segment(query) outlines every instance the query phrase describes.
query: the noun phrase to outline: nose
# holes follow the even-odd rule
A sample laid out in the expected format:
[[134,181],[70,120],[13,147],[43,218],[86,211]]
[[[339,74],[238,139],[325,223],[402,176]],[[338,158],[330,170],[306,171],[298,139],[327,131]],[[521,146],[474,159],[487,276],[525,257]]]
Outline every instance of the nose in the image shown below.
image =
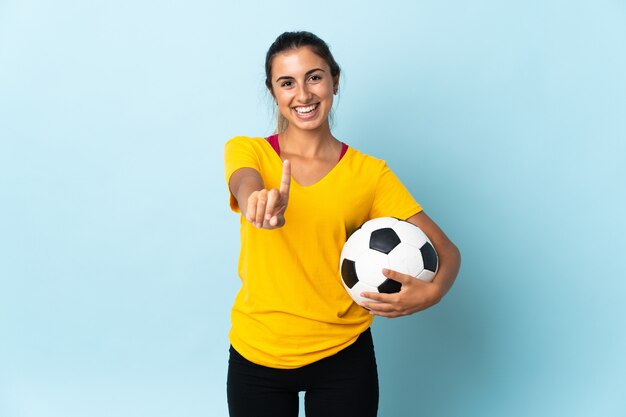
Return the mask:
[[304,103],[308,102],[311,99],[312,95],[307,84],[303,83],[304,84],[300,84],[300,85],[297,92],[297,96],[298,100]]

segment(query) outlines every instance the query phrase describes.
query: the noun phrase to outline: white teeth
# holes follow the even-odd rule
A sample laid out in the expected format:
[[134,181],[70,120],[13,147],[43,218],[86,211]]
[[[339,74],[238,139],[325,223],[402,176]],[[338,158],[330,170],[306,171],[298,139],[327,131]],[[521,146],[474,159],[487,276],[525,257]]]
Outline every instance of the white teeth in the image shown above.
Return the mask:
[[317,104],[316,104],[314,105],[313,105],[305,107],[295,107],[295,110],[299,113],[303,114],[312,112],[314,110],[317,108]]

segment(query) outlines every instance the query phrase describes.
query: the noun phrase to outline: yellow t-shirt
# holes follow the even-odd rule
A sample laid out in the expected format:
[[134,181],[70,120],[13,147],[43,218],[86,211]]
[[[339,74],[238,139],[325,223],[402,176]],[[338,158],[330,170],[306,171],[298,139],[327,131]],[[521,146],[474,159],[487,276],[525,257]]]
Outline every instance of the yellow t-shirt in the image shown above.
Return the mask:
[[[420,206],[384,162],[349,147],[345,155],[329,173],[316,184],[301,187],[292,177],[288,206],[283,227],[275,230],[258,229],[241,216],[241,247],[238,270],[242,285],[236,297],[232,311],[232,326],[229,336],[231,344],[243,356],[254,363],[275,368],[298,368],[334,354],[353,343],[359,335],[371,325],[372,317],[368,311],[354,303],[342,286],[339,268],[340,253],[347,237],[363,223],[372,218],[390,216],[405,219],[421,211]],[[254,168],[261,174],[266,188],[279,188],[283,161],[265,138],[235,137],[227,142],[225,148],[225,175],[228,183],[233,172],[244,167]],[[231,194],[230,203],[232,211],[239,212],[236,199]]]

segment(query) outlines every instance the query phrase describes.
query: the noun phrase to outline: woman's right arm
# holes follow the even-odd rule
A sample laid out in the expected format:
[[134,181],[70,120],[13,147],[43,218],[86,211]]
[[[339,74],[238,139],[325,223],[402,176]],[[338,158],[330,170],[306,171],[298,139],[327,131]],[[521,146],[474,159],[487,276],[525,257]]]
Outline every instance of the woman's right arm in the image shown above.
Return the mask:
[[287,207],[288,202],[291,177],[291,169],[289,161],[285,160],[283,163],[281,181],[279,189],[266,189],[262,178],[259,172],[252,168],[241,168],[237,170],[231,175],[229,185],[230,190],[237,201],[242,214],[245,218],[259,228],[272,229],[281,227],[285,224],[284,213]]

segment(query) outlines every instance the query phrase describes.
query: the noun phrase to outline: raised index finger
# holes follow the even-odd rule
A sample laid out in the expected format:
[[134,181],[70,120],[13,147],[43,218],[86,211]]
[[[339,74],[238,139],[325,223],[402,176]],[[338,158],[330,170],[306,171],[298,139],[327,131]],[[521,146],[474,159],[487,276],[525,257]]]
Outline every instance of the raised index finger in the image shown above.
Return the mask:
[[283,162],[281,182],[279,190],[282,195],[288,196],[289,194],[291,178],[291,170],[290,161],[286,160]]

